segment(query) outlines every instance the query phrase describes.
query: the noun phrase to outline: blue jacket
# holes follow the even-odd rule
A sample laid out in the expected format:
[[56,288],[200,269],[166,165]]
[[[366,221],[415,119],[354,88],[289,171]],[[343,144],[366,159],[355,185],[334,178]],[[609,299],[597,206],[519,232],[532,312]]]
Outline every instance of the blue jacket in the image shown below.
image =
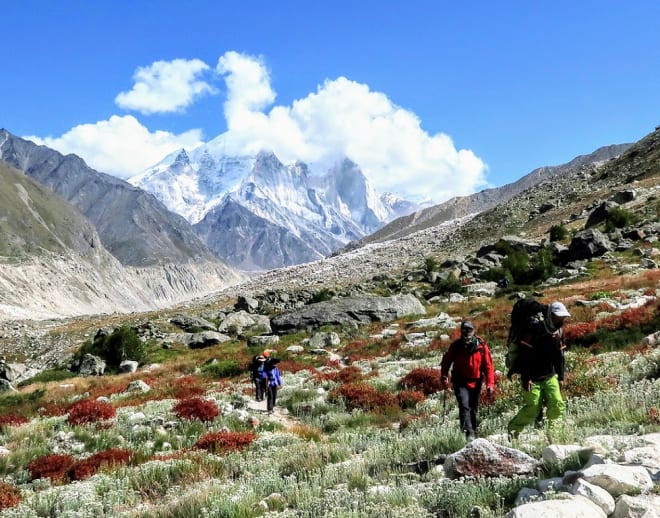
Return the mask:
[[271,368],[264,370],[263,378],[267,380],[269,386],[278,386],[282,385],[282,381],[280,373],[276,366],[272,366]]

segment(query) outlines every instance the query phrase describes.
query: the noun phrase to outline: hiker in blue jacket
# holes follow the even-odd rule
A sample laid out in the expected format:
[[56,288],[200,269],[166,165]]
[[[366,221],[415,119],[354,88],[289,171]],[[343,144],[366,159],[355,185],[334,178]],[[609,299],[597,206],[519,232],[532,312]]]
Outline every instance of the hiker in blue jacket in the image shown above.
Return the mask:
[[510,438],[516,438],[525,426],[534,422],[542,408],[543,401],[547,403],[548,430],[551,430],[555,422],[563,416],[565,405],[561,394],[560,385],[563,381],[564,375],[564,357],[563,350],[565,346],[562,326],[570,314],[562,302],[554,302],[549,305],[545,316],[533,322],[519,352],[519,360],[522,389],[523,405],[519,412],[509,421],[508,430]]
[[278,389],[282,386],[282,381],[280,372],[276,365],[280,362],[280,360],[272,358],[269,351],[265,351],[263,356],[267,356],[264,371],[264,377],[266,384],[266,388],[267,410],[271,414],[276,403]]

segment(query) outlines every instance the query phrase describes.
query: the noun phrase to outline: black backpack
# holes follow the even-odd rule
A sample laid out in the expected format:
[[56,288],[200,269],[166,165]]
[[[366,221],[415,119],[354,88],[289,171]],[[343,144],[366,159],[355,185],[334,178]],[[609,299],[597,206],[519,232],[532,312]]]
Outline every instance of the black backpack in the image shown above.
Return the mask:
[[528,332],[535,318],[544,318],[547,311],[548,306],[531,297],[519,300],[513,305],[510,317],[511,321],[507,342],[507,350],[505,360],[505,366],[508,368],[507,377],[511,378],[513,374],[520,373],[520,366],[518,360],[518,353],[521,341]]

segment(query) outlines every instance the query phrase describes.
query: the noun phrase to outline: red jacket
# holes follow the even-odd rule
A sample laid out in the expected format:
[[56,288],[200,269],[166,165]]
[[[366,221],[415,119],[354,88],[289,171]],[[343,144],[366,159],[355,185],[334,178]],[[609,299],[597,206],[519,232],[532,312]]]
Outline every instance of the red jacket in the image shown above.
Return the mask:
[[444,355],[441,362],[441,377],[447,377],[453,363],[452,376],[452,383],[455,385],[463,385],[471,388],[475,387],[484,380],[487,387],[494,387],[495,380],[493,364],[491,354],[488,345],[482,338],[475,335],[473,341],[467,343],[462,339],[455,340]]

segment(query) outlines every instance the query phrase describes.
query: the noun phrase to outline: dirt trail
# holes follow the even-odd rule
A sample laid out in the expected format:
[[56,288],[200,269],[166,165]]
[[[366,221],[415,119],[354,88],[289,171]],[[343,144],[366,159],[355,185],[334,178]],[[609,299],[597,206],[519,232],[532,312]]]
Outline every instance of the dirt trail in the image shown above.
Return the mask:
[[299,424],[298,420],[291,417],[290,416],[287,409],[276,406],[271,414],[268,414],[266,407],[266,400],[258,402],[259,401],[252,400],[247,405],[250,410],[258,414],[260,418],[265,418],[277,422],[287,429],[291,427]]

